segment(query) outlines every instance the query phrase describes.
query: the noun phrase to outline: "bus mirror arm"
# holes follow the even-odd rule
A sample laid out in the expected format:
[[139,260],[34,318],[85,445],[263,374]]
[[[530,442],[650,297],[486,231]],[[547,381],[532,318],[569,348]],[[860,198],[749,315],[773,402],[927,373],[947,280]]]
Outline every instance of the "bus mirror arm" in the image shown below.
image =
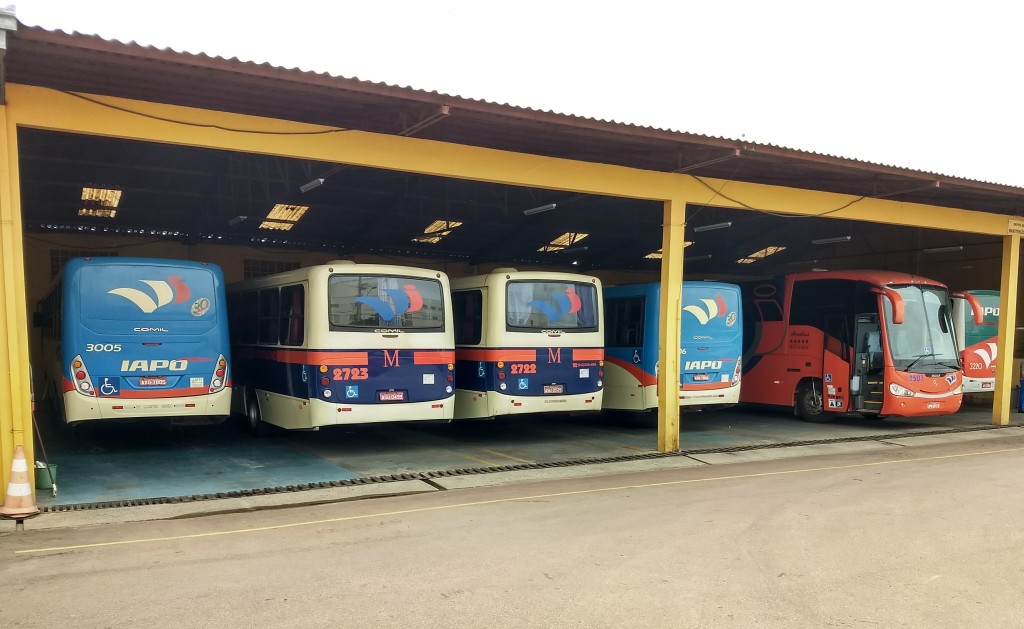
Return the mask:
[[983,307],[973,294],[965,292],[952,293],[952,297],[964,299],[969,303],[973,313],[975,325],[982,325],[984,320]]
[[904,304],[901,296],[895,291],[891,289],[883,287],[873,287],[871,291],[884,296],[891,302],[893,313],[893,324],[902,324],[904,319]]

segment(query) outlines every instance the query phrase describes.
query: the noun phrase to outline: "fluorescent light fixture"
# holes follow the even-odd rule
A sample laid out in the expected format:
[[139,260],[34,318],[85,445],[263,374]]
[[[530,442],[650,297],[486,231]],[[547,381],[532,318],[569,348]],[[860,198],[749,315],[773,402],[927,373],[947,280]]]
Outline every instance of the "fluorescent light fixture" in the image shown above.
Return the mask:
[[558,206],[554,203],[544,205],[524,210],[523,213],[525,215],[531,215],[546,212],[554,209]]
[[684,258],[684,263],[691,262],[697,262],[709,260],[712,258],[712,254],[704,254],[706,255],[693,256]]
[[237,225],[246,220],[247,220],[248,216],[238,215],[228,220],[228,225],[233,226]]
[[814,239],[809,242],[815,245],[831,244],[835,243],[848,242],[853,238],[850,236],[838,236],[836,237]]
[[312,180],[304,184],[299,188],[300,192],[305,193],[310,191],[324,184],[325,178],[320,177]]
[[922,250],[925,253],[941,253],[958,252],[963,250],[964,248],[961,244],[956,246],[938,247],[930,248],[926,248]]
[[561,253],[565,254],[569,254],[582,253],[588,251],[589,247],[585,246],[575,247],[558,250]]
[[694,232],[702,232],[720,229],[727,228],[731,227],[732,223],[731,221],[718,223],[705,225],[696,226],[693,229]]

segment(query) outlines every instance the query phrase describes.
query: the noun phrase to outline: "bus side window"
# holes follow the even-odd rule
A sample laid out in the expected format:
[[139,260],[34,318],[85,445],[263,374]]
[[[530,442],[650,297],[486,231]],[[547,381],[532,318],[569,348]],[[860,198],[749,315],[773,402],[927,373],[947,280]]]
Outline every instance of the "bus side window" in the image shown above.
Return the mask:
[[483,303],[482,290],[466,290],[452,294],[453,310],[453,318],[456,328],[456,344],[463,345],[475,345],[480,344],[482,337],[482,307]]
[[277,288],[259,290],[259,317],[258,342],[262,344],[279,344],[279,328],[280,294]]
[[281,310],[280,317],[280,344],[285,345],[297,346],[303,344],[304,338],[304,287],[300,285],[282,287],[280,297]]

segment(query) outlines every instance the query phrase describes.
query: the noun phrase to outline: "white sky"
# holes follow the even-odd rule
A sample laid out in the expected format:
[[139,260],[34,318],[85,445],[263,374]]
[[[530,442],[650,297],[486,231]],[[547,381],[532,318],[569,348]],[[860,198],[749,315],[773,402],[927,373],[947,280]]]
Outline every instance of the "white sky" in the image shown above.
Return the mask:
[[204,0],[19,0],[14,13],[24,24],[177,50],[261,62],[545,110],[776,145],[955,176],[1024,187],[1024,164],[1016,149],[1024,146],[1021,95],[1024,4],[1009,1],[865,0],[843,2],[780,0],[634,0],[630,2],[533,0],[500,3],[484,0],[318,0]]

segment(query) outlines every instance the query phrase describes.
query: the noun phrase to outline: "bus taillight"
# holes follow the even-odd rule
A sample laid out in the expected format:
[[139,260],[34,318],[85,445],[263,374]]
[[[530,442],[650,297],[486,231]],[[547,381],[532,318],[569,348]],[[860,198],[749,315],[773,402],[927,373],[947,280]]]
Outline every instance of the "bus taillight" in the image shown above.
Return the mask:
[[87,369],[81,356],[75,356],[71,363],[73,374],[78,383],[77,387],[80,392],[87,395],[93,395],[93,385]]
[[227,364],[226,359],[223,355],[219,355],[217,361],[215,370],[212,377],[209,391],[212,393],[218,392],[224,388],[225,384],[225,379],[227,368]]

